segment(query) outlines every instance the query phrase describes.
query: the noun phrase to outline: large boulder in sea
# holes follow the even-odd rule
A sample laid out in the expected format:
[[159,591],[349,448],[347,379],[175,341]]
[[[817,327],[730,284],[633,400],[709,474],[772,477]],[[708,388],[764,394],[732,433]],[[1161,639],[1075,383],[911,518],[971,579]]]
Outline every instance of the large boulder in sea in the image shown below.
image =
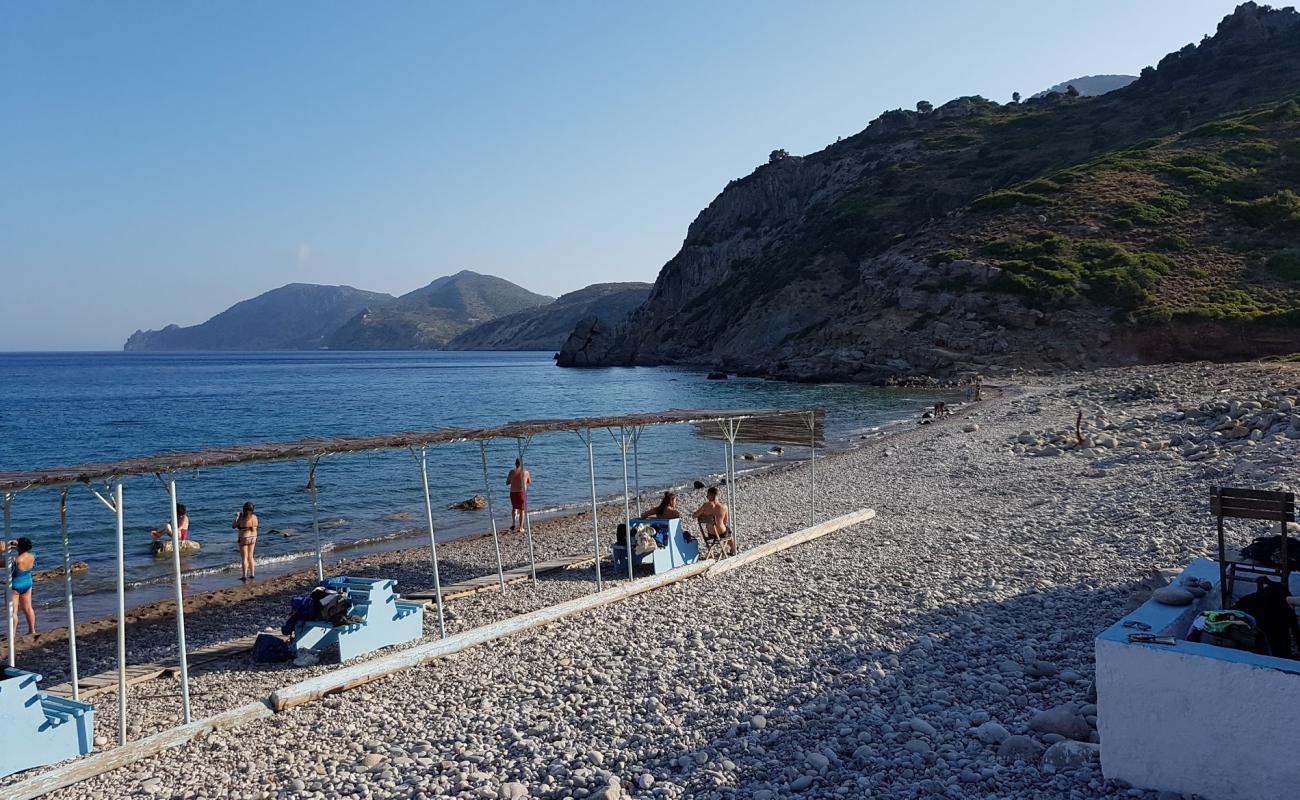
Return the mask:
[[561,367],[596,367],[609,365],[610,350],[615,346],[614,330],[608,323],[597,317],[590,317],[580,321],[563,345],[556,357],[557,365]]

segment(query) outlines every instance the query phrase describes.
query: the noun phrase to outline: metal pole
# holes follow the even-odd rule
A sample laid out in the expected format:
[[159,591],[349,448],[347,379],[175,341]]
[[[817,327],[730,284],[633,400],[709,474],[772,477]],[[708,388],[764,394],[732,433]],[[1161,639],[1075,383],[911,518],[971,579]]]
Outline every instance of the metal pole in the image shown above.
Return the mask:
[[308,487],[312,508],[312,523],[316,546],[318,581],[324,581],[323,566],[323,550],[318,521],[317,489],[315,479],[316,468],[319,462],[319,457],[311,461]]
[[628,452],[628,436],[624,427],[620,426],[619,442],[621,451],[624,489],[626,557],[628,570],[628,577],[629,581],[634,579],[632,558],[633,554],[632,545],[632,535],[631,522],[627,456]]
[[500,586],[501,592],[505,593],[504,573],[498,531],[493,510],[492,496],[487,466],[486,451],[486,441],[480,441],[480,446],[482,462],[484,485],[492,532],[496,553]]
[[434,528],[430,493],[427,472],[427,449],[422,447],[420,453],[419,460],[422,476],[422,483],[426,509],[426,516],[430,540],[435,587],[436,603],[440,636],[442,638],[446,638],[446,633],[442,593],[440,583],[440,573]]
[[591,485],[593,538],[595,558],[595,568],[598,590],[603,589],[603,582],[601,573],[600,548],[598,530],[597,503],[594,464],[593,436],[591,429],[587,429],[584,437],[587,445]]
[[642,429],[640,426],[634,426],[632,430],[632,440],[634,475],[634,482],[636,497],[636,502],[639,512],[644,507],[641,494],[639,482],[639,468],[638,445],[639,439]]
[[71,681],[74,701],[80,701],[77,652],[76,645],[75,616],[73,604],[73,594],[71,564],[67,516],[67,488],[60,491],[60,525],[62,537],[65,585],[65,600],[68,618],[68,641]]
[[189,690],[188,660],[185,635],[184,616],[184,598],[181,578],[180,557],[181,543],[179,521],[176,507],[177,503],[176,483],[173,476],[168,476],[167,482],[170,500],[173,537],[173,567],[177,610],[177,632],[181,678],[181,691],[184,723],[189,724],[192,720]]
[[[534,542],[531,534],[530,513],[529,503],[525,503],[524,514],[524,526],[528,547],[531,579],[533,584],[537,582]],[[519,438],[517,442],[521,469],[526,469],[524,459],[529,441],[524,438]]]
[[6,585],[5,599],[7,622],[7,636],[8,666],[12,668],[15,664],[15,640],[16,627],[15,610],[12,600],[12,562],[9,544],[12,535],[11,520],[12,494],[6,493],[3,500],[4,557],[4,566]]
[[125,618],[124,541],[123,483],[120,478],[115,483],[113,508],[116,519],[117,579],[117,610],[118,622],[117,626],[119,739],[119,744],[125,745],[127,741],[127,695],[125,626],[126,622]]
[[810,438],[809,488],[809,506],[808,510],[809,520],[809,526],[813,526],[815,519],[815,461],[816,455],[815,416],[815,412],[810,412],[809,420]]
[[731,504],[729,524],[732,540],[732,547],[734,552],[739,552],[738,537],[736,532],[738,527],[737,523],[739,492],[737,481],[735,447],[735,443],[740,425],[740,420],[733,420],[730,425],[730,437],[731,451],[729,484],[731,496]]

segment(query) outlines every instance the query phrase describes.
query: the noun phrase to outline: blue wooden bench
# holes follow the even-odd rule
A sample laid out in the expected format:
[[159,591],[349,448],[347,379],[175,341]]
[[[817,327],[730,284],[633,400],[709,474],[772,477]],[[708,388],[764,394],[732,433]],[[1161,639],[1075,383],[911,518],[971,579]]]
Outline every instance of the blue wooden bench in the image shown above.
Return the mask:
[[[635,570],[647,569],[656,575],[698,561],[699,545],[697,541],[688,541],[681,519],[664,520],[660,519],[631,519],[632,531],[641,525],[648,525],[654,528],[658,539],[663,539],[664,543],[651,552],[632,555]],[[612,568],[616,575],[626,574],[627,565],[625,559],[626,541],[619,541],[614,544],[612,550]],[[633,549],[636,542],[633,534]]]
[[3,744],[0,748],[0,777],[36,767],[48,765],[88,753],[93,749],[94,729],[94,711],[91,705],[50,695],[36,689],[43,676],[16,668],[6,668],[0,681],[0,733],[3,737]]
[[332,646],[337,646],[340,661],[346,661],[385,647],[416,640],[423,636],[423,604],[401,600],[395,590],[395,581],[389,579],[346,577],[341,579],[354,605],[352,614],[363,619],[359,623],[336,626],[324,621],[301,622],[296,631],[293,646],[297,649],[306,649],[319,654]]

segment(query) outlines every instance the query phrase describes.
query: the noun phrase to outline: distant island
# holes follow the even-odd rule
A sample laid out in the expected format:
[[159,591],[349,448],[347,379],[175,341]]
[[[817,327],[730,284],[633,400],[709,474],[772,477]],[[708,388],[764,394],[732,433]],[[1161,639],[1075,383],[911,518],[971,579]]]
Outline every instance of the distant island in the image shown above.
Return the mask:
[[125,351],[400,350],[454,349],[459,350],[557,350],[580,319],[594,316],[615,325],[648,297],[651,284],[634,282],[598,284],[555,298],[538,294],[500,278],[466,270],[436,279],[424,287],[398,297],[350,287],[292,283],[238,303],[199,325],[183,327],[173,324],[159,330],[135,331],[124,344]]

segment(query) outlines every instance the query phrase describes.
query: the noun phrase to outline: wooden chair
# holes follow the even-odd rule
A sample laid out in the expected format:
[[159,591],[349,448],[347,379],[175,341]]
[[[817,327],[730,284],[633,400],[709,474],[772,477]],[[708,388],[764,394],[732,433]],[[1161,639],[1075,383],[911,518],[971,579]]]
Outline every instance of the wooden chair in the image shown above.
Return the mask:
[[729,554],[731,538],[730,533],[722,537],[715,536],[709,532],[707,526],[701,521],[697,520],[698,530],[696,535],[699,543],[699,559],[706,559],[721,560]]
[[[1279,577],[1285,590],[1290,593],[1290,568],[1288,553],[1287,522],[1295,522],[1295,502],[1293,493],[1221,487],[1214,487],[1211,496],[1211,511],[1217,518],[1218,552],[1222,608],[1231,608],[1232,586],[1237,580],[1250,580],[1262,575]],[[1263,520],[1278,523],[1280,537],[1280,566],[1239,558],[1230,558],[1226,546],[1224,520],[1228,518]]]

